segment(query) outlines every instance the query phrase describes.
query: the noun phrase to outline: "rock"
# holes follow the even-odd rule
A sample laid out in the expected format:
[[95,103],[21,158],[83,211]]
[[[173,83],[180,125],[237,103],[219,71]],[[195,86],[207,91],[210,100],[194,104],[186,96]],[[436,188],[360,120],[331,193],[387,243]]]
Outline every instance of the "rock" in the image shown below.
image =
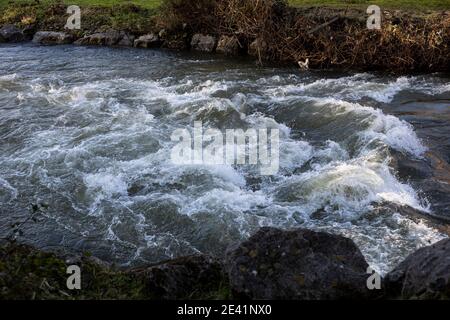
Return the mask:
[[213,52],[216,46],[216,38],[212,36],[208,35],[199,34],[195,34],[192,38],[191,44],[191,48],[196,51],[205,52],[209,53]]
[[25,38],[22,32],[16,27],[14,25],[8,24],[9,25],[4,25],[0,30],[0,35],[4,40],[4,42],[20,42],[25,40]]
[[133,47],[135,39],[136,38],[132,35],[125,34],[122,38],[117,44],[117,46],[124,47]]
[[432,165],[430,160],[425,157],[421,158],[410,157],[406,154],[403,153],[396,150],[391,150],[392,156],[390,160],[390,166],[393,167],[400,177],[404,177],[404,181],[427,179],[431,178],[433,175],[433,170]]
[[230,56],[235,56],[239,54],[241,47],[239,42],[236,37],[222,36],[219,40],[216,50],[219,53],[224,54]]
[[109,46],[119,41],[117,34],[113,34],[101,33],[96,33],[91,35],[90,35],[80,39],[75,42],[75,44],[80,45],[90,45],[105,46]]
[[423,248],[410,255],[398,266],[386,276],[384,283],[387,297],[398,299],[450,299],[450,239],[445,239],[431,246]]
[[395,150],[391,150],[392,158],[391,156],[390,166],[393,167],[399,178],[406,183],[410,184],[416,189],[420,190],[426,195],[431,205],[431,212],[427,214],[447,224],[450,222],[450,199],[448,195],[450,192],[450,167],[447,160],[438,153],[430,149],[426,154],[426,156],[421,158],[409,157],[405,154]]
[[31,24],[27,26],[22,30],[22,32],[24,36],[25,40],[30,41],[32,40],[37,30],[36,29],[36,25],[32,24]]
[[156,299],[167,300],[186,299],[196,292],[206,293],[216,291],[224,281],[224,275],[221,263],[211,257],[202,255],[190,256],[181,258],[158,265],[142,270],[137,270],[133,272],[140,278],[145,279],[145,292],[147,296]]
[[231,289],[234,297],[240,299],[298,299],[302,300],[331,299],[362,299],[374,295],[367,288],[367,273],[368,265],[360,251],[352,240],[339,236],[301,229],[290,231],[283,231],[272,228],[263,228],[247,241],[227,251],[225,269],[229,274]]
[[168,49],[181,51],[183,50],[187,50],[188,48],[188,42],[185,34],[181,36],[170,36],[165,39],[163,43],[163,47]]
[[1,34],[0,35],[0,43],[6,42],[6,38],[5,40]]
[[139,48],[156,48],[161,46],[161,42],[159,36],[152,33],[150,34],[144,35],[135,40],[134,41],[134,47]]
[[132,37],[123,31],[110,30],[106,32],[101,32],[86,36],[74,42],[77,45],[85,45],[108,46],[124,46],[129,45]]
[[40,31],[39,31],[34,36],[32,42],[47,45],[52,45],[69,44],[73,42],[75,38],[71,35],[63,32]]

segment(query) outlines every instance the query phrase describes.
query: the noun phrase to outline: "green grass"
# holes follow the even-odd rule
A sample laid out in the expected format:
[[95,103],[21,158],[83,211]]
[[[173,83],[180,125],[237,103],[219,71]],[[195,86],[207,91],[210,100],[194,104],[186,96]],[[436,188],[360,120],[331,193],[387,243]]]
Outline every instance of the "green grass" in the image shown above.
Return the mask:
[[366,7],[372,4],[377,5],[385,9],[431,9],[441,10],[445,9],[450,10],[450,0],[290,0],[291,4],[298,6],[316,6],[324,5],[336,7]]
[[[290,0],[291,4],[297,6],[315,6],[324,5],[336,7],[363,7],[371,4],[375,4],[387,9],[436,9],[441,10],[445,9],[450,10],[450,0]],[[105,6],[110,6],[120,4],[135,4],[150,9],[158,7],[162,0],[80,0],[61,0],[67,4],[76,4],[82,6],[94,5]],[[0,0],[0,8],[5,7],[10,2],[14,2],[18,3],[23,2],[32,2],[32,0]],[[40,0],[41,3],[47,3],[54,2],[57,0]]]

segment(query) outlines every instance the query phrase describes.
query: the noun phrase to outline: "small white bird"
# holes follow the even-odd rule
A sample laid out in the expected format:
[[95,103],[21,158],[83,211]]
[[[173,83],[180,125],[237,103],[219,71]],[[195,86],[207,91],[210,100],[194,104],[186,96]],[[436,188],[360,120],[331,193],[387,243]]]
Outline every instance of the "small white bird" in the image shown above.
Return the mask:
[[308,58],[304,61],[306,62],[298,61],[298,64],[303,71],[305,71],[309,69],[309,58]]

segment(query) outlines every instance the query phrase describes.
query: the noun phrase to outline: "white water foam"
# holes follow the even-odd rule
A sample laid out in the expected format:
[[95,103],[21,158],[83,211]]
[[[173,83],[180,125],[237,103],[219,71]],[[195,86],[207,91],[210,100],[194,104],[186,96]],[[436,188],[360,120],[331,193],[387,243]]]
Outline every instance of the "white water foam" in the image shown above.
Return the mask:
[[268,89],[266,93],[279,97],[293,95],[313,95],[328,96],[331,91],[335,98],[351,101],[358,101],[363,98],[367,97],[382,103],[388,103],[392,102],[396,95],[405,90],[409,90],[431,95],[441,94],[450,91],[450,87],[448,83],[434,83],[438,81],[430,81],[430,79],[422,79],[419,77],[400,77],[394,80],[386,81],[368,73],[363,73],[346,77],[326,79],[319,79],[305,84],[304,79],[293,77],[289,77],[294,83],[284,84]]
[[[132,259],[170,258],[185,253],[199,252],[198,237],[205,237],[205,242],[216,244],[207,237],[212,233],[220,233],[214,241],[226,243],[247,237],[260,226],[269,225],[286,228],[299,226],[343,234],[355,240],[372,266],[384,273],[414,249],[441,239],[439,232],[426,225],[397,214],[371,216],[372,209],[378,204],[392,202],[426,212],[429,208],[412,187],[399,181],[391,171],[380,144],[420,158],[427,149],[408,123],[374,108],[366,106],[359,100],[365,97],[387,104],[402,90],[415,90],[426,93],[447,90],[445,86],[428,86],[418,78],[410,77],[385,81],[373,75],[362,74],[334,79],[305,78],[294,75],[272,75],[256,80],[236,80],[226,71],[214,78],[207,80],[200,74],[178,76],[168,75],[159,79],[120,78],[71,83],[50,79],[37,79],[26,82],[33,90],[19,92],[22,104],[36,104],[35,110],[59,112],[54,124],[42,121],[20,149],[10,156],[15,160],[3,166],[11,171],[5,180],[18,175],[17,168],[28,174],[24,185],[36,186],[34,190],[49,190],[63,210],[72,207],[74,212],[57,218],[63,223],[81,224],[84,236],[100,229],[105,239],[113,243],[113,253]],[[279,128],[281,135],[280,153],[281,167],[278,175],[265,178],[255,177],[253,168],[228,166],[175,166],[170,163],[170,135],[176,128],[189,126],[198,117],[217,122],[226,120],[233,124],[259,128]],[[284,108],[291,101],[304,103],[307,112],[313,113],[327,106],[331,117],[345,117],[362,122],[350,134],[359,138],[356,152],[343,142],[328,137],[322,141],[310,141],[308,135],[293,138],[291,130],[286,124],[278,122],[264,112]]]

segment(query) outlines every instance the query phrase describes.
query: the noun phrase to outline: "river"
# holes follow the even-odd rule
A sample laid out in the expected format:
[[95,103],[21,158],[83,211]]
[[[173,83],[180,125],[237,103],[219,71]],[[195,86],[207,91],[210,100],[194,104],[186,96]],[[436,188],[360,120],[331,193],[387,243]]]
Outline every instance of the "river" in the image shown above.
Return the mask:
[[[11,231],[11,224],[28,218],[33,204],[41,205],[43,209],[37,220],[24,224],[20,241],[42,248],[88,251],[102,259],[124,266],[134,266],[201,252],[221,256],[230,244],[248,237],[262,226],[286,228],[301,227],[341,234],[354,240],[372,266],[381,273],[386,273],[413,251],[447,237],[445,230],[450,217],[450,76],[441,74],[392,75],[335,71],[302,71],[288,68],[258,67],[251,61],[230,60],[220,57],[147,50],[75,47],[71,46],[46,47],[23,45],[0,45],[0,236],[5,238]],[[250,165],[177,165],[171,162],[172,134],[176,129],[193,127],[195,121],[202,121],[205,127],[224,129],[271,128],[280,131],[280,167],[275,175],[263,176]]]

